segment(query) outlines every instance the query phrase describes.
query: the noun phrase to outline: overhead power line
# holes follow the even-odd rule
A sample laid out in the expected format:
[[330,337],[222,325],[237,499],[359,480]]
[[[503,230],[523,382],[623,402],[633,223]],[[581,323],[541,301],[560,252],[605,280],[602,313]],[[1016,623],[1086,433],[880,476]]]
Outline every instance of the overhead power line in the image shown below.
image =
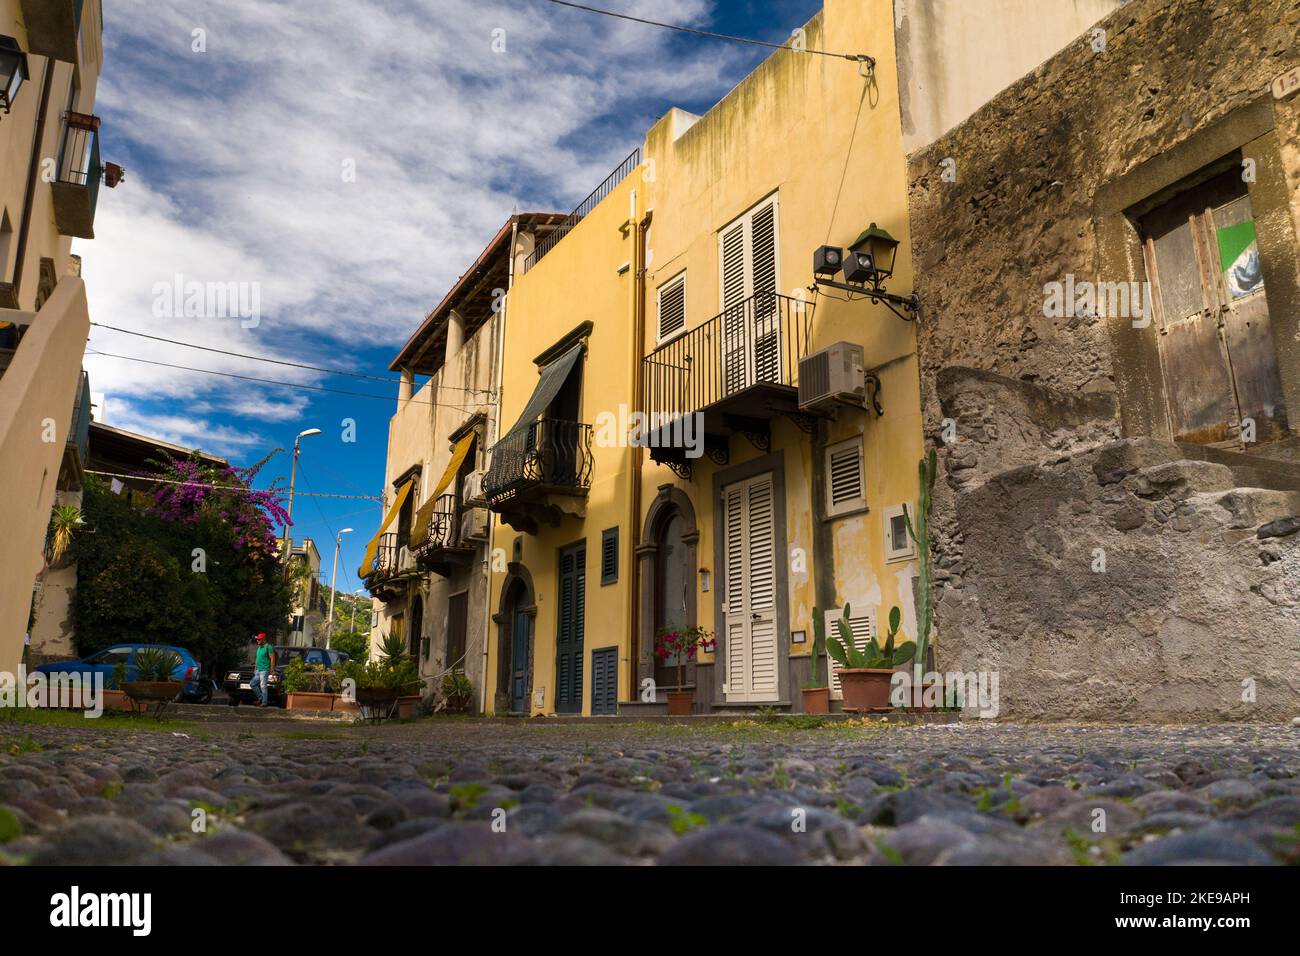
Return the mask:
[[[160,477],[108,472],[85,468],[86,473],[98,475],[104,477],[189,486],[235,493],[251,494],[267,490],[172,479],[165,479]],[[304,497],[364,500],[382,502],[382,498],[378,496],[304,492],[294,490],[295,497]]]
[[[125,329],[97,322],[90,322],[92,326],[169,344],[210,352],[237,358],[320,372],[327,374],[357,378],[389,384],[401,384],[401,380],[351,371],[318,366],[244,353],[233,352],[225,349],[172,339],[134,330]],[[466,392],[484,391],[456,386],[446,386],[439,384],[437,388]]]
[[873,68],[876,62],[874,58],[865,54],[849,54],[805,48],[797,48],[784,43],[778,43],[702,30],[653,20],[563,0],[545,0],[555,5],[636,23],[712,39],[758,46],[774,49],[788,49],[793,51],[844,59],[867,64],[869,68]]

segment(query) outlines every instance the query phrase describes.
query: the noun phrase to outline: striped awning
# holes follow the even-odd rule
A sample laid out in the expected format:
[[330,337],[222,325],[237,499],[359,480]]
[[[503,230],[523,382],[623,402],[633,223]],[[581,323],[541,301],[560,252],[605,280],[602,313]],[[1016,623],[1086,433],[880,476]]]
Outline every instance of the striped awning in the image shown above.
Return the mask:
[[426,501],[416,513],[411,536],[412,547],[423,544],[427,537],[430,521],[438,500],[454,480],[474,445],[477,435],[471,431],[457,442],[453,449],[450,461],[439,482]]
[[414,486],[414,479],[410,479],[401,485],[394,500],[381,526],[367,546],[364,559],[358,573],[361,578],[365,578],[373,571],[374,563],[377,553],[380,539],[387,529],[397,517]]

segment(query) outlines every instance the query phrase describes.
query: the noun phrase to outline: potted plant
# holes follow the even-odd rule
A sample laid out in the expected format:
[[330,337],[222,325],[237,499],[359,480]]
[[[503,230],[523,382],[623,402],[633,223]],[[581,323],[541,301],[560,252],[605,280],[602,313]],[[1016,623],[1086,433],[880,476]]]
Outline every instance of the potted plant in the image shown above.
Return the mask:
[[675,657],[678,676],[677,689],[668,692],[668,712],[670,716],[689,716],[693,710],[694,689],[685,689],[685,668],[688,660],[694,660],[698,648],[712,640],[712,634],[698,624],[688,627],[660,628],[656,636],[655,654],[663,662]]
[[135,651],[136,680],[123,682],[121,688],[137,707],[155,705],[155,716],[160,716],[165,705],[178,699],[184,687],[183,681],[173,679],[173,672],[182,664],[177,654],[164,648],[148,647]]
[[103,691],[103,706],[105,710],[131,710],[131,704],[125,693],[121,688],[126,681],[127,673],[125,662],[119,661],[114,665],[107,683]]
[[382,660],[370,662],[347,661],[339,669],[340,680],[350,680],[355,690],[355,703],[375,717],[381,718],[396,710],[401,717],[414,716],[420,702],[419,689],[423,682],[414,663],[408,657],[400,637],[387,635],[381,645]]
[[443,676],[440,688],[443,700],[441,708],[449,713],[464,713],[470,708],[473,698],[473,689],[472,684],[466,675],[459,671],[452,671]]
[[889,612],[889,628],[883,647],[873,635],[863,651],[857,647],[850,618],[850,607],[846,603],[837,626],[840,637],[827,639],[828,649],[832,657],[840,666],[839,674],[845,711],[869,712],[890,710],[890,686],[894,669],[912,659],[916,651],[916,644],[908,640],[895,647],[895,640],[901,621],[901,612],[896,606]]
[[805,713],[823,715],[829,713],[829,695],[830,689],[823,680],[820,662],[825,649],[824,623],[820,609],[813,607],[813,624],[814,640],[810,660],[810,671],[808,679],[802,688],[803,700],[803,709]]
[[338,696],[334,689],[334,673],[322,664],[305,665],[301,657],[295,657],[286,666],[282,687],[286,695],[286,709],[334,710],[334,700]]

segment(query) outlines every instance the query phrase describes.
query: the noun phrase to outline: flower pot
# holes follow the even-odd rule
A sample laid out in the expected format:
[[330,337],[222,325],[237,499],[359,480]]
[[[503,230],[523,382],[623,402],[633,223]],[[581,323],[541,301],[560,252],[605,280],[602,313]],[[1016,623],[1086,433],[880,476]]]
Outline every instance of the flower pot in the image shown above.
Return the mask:
[[398,715],[399,719],[408,719],[413,718],[419,715],[422,699],[420,695],[404,695],[398,698]]
[[692,714],[694,691],[669,691],[667,695],[668,699],[668,715],[673,716],[688,716]]
[[824,715],[829,713],[829,687],[803,689],[803,709],[806,714]]
[[295,709],[329,711],[333,709],[333,702],[336,694],[325,692],[314,692],[296,691],[287,693],[286,707],[291,710]]
[[103,692],[103,709],[107,711],[112,710],[125,711],[131,709],[131,702],[127,696],[123,691],[115,689],[105,689]]
[[178,699],[183,689],[184,683],[177,681],[151,682],[136,681],[124,682],[121,686],[125,696],[138,703],[151,703],[170,702]]
[[356,714],[359,710],[357,701],[351,700],[341,694],[339,695],[334,695],[331,705],[331,709],[336,712],[351,713]]
[[880,668],[845,668],[838,671],[843,694],[843,710],[853,712],[883,712],[891,710],[890,693],[893,670]]
[[368,708],[391,706],[399,697],[403,696],[400,690],[392,688],[362,688],[358,687],[355,692],[357,705]]
[[[908,704],[906,709],[910,712],[925,713],[944,707],[944,695],[942,685],[936,696],[927,689],[942,683],[933,678],[924,679],[920,684],[908,684]],[[937,707],[933,707],[924,703],[927,696],[935,697],[938,702]]]

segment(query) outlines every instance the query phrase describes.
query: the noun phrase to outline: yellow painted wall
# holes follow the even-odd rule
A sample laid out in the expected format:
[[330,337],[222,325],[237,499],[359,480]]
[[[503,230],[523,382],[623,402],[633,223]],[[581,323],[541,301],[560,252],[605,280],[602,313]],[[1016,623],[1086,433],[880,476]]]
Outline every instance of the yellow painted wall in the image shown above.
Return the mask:
[[[812,281],[812,252],[824,243],[847,247],[873,220],[902,242],[888,290],[907,294],[911,287],[905,172],[889,0],[827,0],[823,11],[806,25],[806,47],[876,56],[875,85],[867,85],[853,61],[785,51],[775,53],[702,118],[672,110],[647,133],[643,157],[654,178],[646,183],[646,203],[653,211],[647,291],[647,354],[656,347],[656,287],[687,269],[687,327],[698,325],[720,313],[718,231],[774,191],[779,197],[778,292],[797,297]],[[881,375],[884,416],[845,408],[830,428],[830,443],[862,432],[869,512],[830,520],[837,575],[834,583],[837,600],[877,606],[880,623],[894,604],[903,608],[905,634],[916,635],[911,583],[915,561],[885,561],[883,513],[886,507],[915,502],[922,445],[914,327],[882,306],[820,297],[816,298],[811,351],[844,339],[865,345],[865,365]],[[811,645],[814,590],[812,495],[826,492],[811,485],[811,438],[786,419],[772,422],[772,452],[784,452],[789,572],[790,630],[808,630],[809,644],[791,646],[791,657],[806,653]],[[697,460],[689,482],[648,460],[641,480],[647,509],[660,484],[675,483],[692,499],[701,536],[698,548],[700,566],[712,570],[715,587],[697,595],[698,622],[712,628],[721,570],[714,566],[713,475],[717,467],[706,457]],[[729,467],[761,455],[743,436],[731,439]]]
[[[516,277],[507,301],[500,415],[503,435],[514,424],[538,382],[538,367],[532,360],[586,320],[594,324],[582,370],[582,422],[594,425],[600,412],[616,410],[619,403],[632,403],[632,269],[619,269],[632,260],[634,236],[628,229],[633,192],[643,189],[639,169],[630,174],[532,269]],[[566,517],[558,528],[543,527],[538,535],[519,534],[500,522],[495,525],[493,543],[499,554],[512,555],[515,537],[523,537],[522,562],[532,575],[537,606],[534,628],[534,714],[555,711],[555,664],[558,552],[584,539],[587,546],[583,713],[590,713],[591,650],[618,645],[620,697],[629,681],[629,576],[632,567],[627,549],[631,451],[625,447],[601,447],[593,436],[593,471],[585,518]],[[601,587],[599,569],[601,530],[620,527],[620,583]],[[495,625],[488,643],[486,708],[491,710],[496,689],[497,641]],[[497,612],[506,571],[495,561],[489,610]],[[538,707],[535,692],[544,689],[544,702]]]

